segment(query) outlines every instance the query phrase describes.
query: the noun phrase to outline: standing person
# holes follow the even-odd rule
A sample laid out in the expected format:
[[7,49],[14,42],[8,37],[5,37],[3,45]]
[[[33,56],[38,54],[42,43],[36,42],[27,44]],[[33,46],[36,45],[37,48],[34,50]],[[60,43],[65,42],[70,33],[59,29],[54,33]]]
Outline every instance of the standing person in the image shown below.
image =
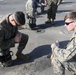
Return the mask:
[[21,11],[17,11],[17,12],[10,14],[4,17],[0,22],[0,61],[2,64],[2,66],[8,66],[12,65],[10,64],[9,63],[11,59],[10,53],[10,49],[11,47],[15,47],[15,43],[19,43],[18,47],[16,48],[18,49],[16,55],[17,59],[28,60],[29,58],[29,56],[28,55],[24,55],[22,52],[26,45],[28,41],[28,35],[26,34],[24,34],[18,31],[18,26],[24,25],[25,23],[25,16],[23,12]]
[[36,0],[28,0],[25,5],[26,12],[27,18],[29,21],[29,23],[28,24],[31,29],[35,29],[33,28],[36,27],[36,14],[35,16],[36,8]]
[[47,16],[48,20],[44,23],[49,23],[54,24],[54,19],[55,21],[57,9],[60,4],[62,0],[47,0]]
[[51,62],[53,66],[53,69],[54,75],[65,75],[65,69],[70,71],[71,72],[75,73],[73,74],[76,75],[76,12],[71,12],[67,14],[64,19],[65,23],[65,27],[69,30],[67,31],[73,31],[74,33],[70,41],[66,47],[65,49],[62,49],[58,47],[57,43],[53,43],[51,46],[52,50]]
[[44,9],[47,4],[47,0],[40,0],[41,8],[41,13],[45,12],[44,11]]

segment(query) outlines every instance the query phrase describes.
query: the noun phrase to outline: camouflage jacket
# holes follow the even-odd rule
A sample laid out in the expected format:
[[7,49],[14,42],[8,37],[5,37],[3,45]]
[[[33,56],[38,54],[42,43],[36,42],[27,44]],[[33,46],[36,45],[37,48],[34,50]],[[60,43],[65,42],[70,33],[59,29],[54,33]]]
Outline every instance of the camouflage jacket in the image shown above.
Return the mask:
[[30,17],[35,17],[36,5],[36,1],[32,0],[28,0],[25,5],[26,14]]
[[1,21],[0,19],[0,47],[1,49],[5,49],[10,48],[10,46],[13,41],[13,39],[18,31],[17,32],[18,28],[10,24],[8,18],[10,16],[5,16],[7,17],[3,17]]
[[[57,60],[64,62],[62,61],[67,61],[73,59],[76,55],[76,33],[74,33],[71,39],[66,48],[67,49],[63,49],[56,47],[58,46],[54,47],[54,49],[52,50],[54,57],[54,58],[59,59]],[[75,60],[76,60],[76,59],[75,58]]]

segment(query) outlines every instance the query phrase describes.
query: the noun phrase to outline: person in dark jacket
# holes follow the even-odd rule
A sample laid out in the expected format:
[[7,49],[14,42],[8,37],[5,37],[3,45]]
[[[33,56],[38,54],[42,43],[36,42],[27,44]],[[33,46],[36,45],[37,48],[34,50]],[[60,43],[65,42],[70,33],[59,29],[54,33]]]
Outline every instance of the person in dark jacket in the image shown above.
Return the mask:
[[48,20],[44,23],[49,23],[54,24],[54,19],[55,21],[57,9],[60,4],[62,1],[63,0],[47,0],[47,16]]
[[17,11],[17,12],[10,14],[2,18],[2,20],[0,22],[0,52],[2,52],[3,56],[5,56],[4,52],[5,54],[6,50],[9,51],[11,47],[15,47],[15,43],[19,43],[18,47],[16,48],[18,49],[16,55],[17,59],[28,60],[29,58],[29,56],[27,55],[22,54],[22,52],[26,45],[28,41],[28,37],[29,38],[27,34],[24,34],[18,31],[18,27],[25,24],[25,16],[23,12],[21,11]]

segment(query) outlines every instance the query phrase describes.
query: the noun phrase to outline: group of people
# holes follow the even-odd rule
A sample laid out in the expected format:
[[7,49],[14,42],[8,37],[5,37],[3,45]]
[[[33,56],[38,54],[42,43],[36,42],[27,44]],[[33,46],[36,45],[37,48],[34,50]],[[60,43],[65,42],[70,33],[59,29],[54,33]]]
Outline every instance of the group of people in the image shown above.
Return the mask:
[[48,20],[44,23],[50,23],[52,26],[55,22],[54,21],[56,17],[56,14],[58,6],[61,4],[62,0],[27,0],[27,1],[25,5],[26,13],[28,21],[29,19],[28,23],[29,27],[33,30],[36,26],[36,13],[38,4],[40,3],[41,7],[40,5],[41,8],[41,12],[44,12],[45,5],[47,8],[46,12],[47,11],[46,15],[47,13],[47,18]]
[[[11,54],[13,54],[13,53],[11,53],[10,49],[11,47],[15,47],[15,45],[16,43],[19,43],[19,44],[17,48],[18,49],[16,54],[17,59],[21,59],[26,61],[29,60],[30,57],[28,55],[25,55],[22,52],[25,47],[27,43],[29,38],[29,36],[27,34],[24,34],[18,31],[18,27],[21,26],[25,24],[25,14],[22,11],[17,11],[18,12],[12,13],[2,18],[2,20],[0,20],[0,61],[3,67],[5,67],[5,66],[10,66],[12,64],[11,61],[12,61],[12,57]],[[53,67],[54,75],[65,75],[65,70],[68,70],[74,73],[74,75],[76,75],[76,12],[71,12],[69,13],[64,17],[65,27],[68,29],[68,31],[74,31],[74,33],[69,43],[68,44],[65,49],[61,49],[61,48],[59,48],[59,44],[58,43],[53,43],[53,44],[51,44],[51,48],[52,48],[52,54],[50,58],[51,59],[51,62]],[[55,12],[56,12],[57,9],[57,7],[55,7],[57,5],[58,6],[60,4],[61,0],[51,0],[51,1],[56,1],[55,3],[56,3],[56,5],[54,4],[54,2],[52,4],[54,4],[55,5],[54,8],[51,8],[52,5],[49,5],[50,8],[48,10],[49,15],[51,15],[52,12],[50,12],[51,9],[53,11],[54,8],[56,8]],[[35,20],[35,18],[34,18],[34,14],[31,14],[31,17],[29,16],[29,14],[27,13],[27,17],[29,17],[31,19],[31,18]],[[51,19],[53,19],[53,20],[55,19],[55,15],[56,13],[54,13],[54,16],[52,16],[49,19],[51,23]],[[32,0],[28,0],[28,3],[30,1],[32,2]],[[28,11],[32,10],[30,6],[30,10],[28,9]],[[31,21],[29,21],[31,23]],[[35,26],[35,24],[33,24]],[[47,2],[50,3],[50,2]],[[49,0],[50,1],[50,0]],[[59,2],[58,1],[59,1]],[[57,2],[58,2],[58,3]],[[31,5],[31,4],[30,4]],[[48,16],[49,17],[49,16]]]
[[26,16],[27,21],[28,19],[28,24],[31,30],[32,29],[33,30],[36,26],[36,13],[38,13],[37,8],[38,8],[38,4],[40,4],[41,10],[42,13],[44,11],[44,7],[47,5],[46,0],[27,0],[26,5],[25,3]]

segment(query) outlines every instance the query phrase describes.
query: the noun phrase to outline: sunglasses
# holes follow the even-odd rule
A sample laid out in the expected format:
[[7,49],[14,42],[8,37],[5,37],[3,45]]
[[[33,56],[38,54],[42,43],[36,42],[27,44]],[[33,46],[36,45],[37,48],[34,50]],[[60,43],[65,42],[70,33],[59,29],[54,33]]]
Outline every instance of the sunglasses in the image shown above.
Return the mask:
[[65,22],[66,25],[70,25],[68,24],[75,22],[73,21],[71,22]]

